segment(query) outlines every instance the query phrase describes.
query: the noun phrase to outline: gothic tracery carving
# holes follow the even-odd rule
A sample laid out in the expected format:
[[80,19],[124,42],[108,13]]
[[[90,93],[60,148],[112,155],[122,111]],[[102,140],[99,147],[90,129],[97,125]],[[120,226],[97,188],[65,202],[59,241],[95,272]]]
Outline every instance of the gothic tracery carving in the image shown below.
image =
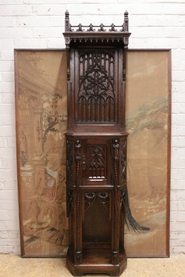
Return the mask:
[[105,178],[106,176],[106,166],[105,168],[106,160],[106,145],[90,145],[88,146],[89,154],[89,165],[88,169],[89,169],[88,177],[91,178]]
[[90,122],[115,122],[115,104],[114,81],[114,52],[102,52],[97,50],[91,51],[93,50],[79,53],[79,85],[78,108],[78,118],[79,122],[85,123]]
[[109,208],[109,193],[105,191],[101,192],[85,192],[84,196],[85,198],[85,212],[89,207],[90,206],[91,206],[95,199],[97,197],[101,203],[108,212]]
[[[130,34],[128,31],[128,13],[125,11],[123,25],[116,26],[112,24],[108,26],[101,24],[97,26],[91,24],[87,26],[80,24],[76,26],[71,25],[69,19],[69,13],[66,12],[66,20],[64,37],[66,42],[66,47],[70,49],[69,53],[68,90],[68,108],[69,114],[67,139],[72,138],[74,143],[74,151],[73,156],[74,164],[73,168],[74,174],[73,182],[68,182],[66,185],[73,189],[74,196],[74,214],[70,218],[70,235],[71,247],[68,252],[67,259],[67,265],[71,272],[76,274],[97,273],[105,273],[116,276],[126,267],[126,255],[124,251],[123,240],[123,225],[120,221],[120,213],[122,197],[120,194],[124,186],[122,182],[125,168],[124,160],[126,151],[121,140],[122,136],[126,138],[125,127],[124,103],[125,99],[125,63],[123,51],[127,46]],[[123,173],[119,173],[122,168]]]

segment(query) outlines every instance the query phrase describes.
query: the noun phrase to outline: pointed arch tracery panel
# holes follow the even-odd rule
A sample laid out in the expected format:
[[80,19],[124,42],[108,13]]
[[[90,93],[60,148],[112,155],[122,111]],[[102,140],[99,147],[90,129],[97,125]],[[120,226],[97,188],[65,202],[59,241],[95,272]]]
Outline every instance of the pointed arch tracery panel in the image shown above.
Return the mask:
[[79,51],[79,77],[78,100],[78,106],[77,119],[78,123],[113,123],[116,121],[115,90],[115,55],[114,51],[103,51],[100,49],[93,49],[95,50],[83,51]]

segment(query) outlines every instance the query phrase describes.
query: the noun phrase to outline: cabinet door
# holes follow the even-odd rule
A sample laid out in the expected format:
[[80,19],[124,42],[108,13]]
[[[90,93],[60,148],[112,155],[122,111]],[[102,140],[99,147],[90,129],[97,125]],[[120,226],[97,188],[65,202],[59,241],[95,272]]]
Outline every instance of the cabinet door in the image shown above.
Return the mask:
[[110,147],[110,139],[106,138],[91,138],[83,140],[83,144],[82,165],[82,185],[85,186],[93,186],[97,187],[106,186],[110,187],[111,185],[111,165],[112,161]]

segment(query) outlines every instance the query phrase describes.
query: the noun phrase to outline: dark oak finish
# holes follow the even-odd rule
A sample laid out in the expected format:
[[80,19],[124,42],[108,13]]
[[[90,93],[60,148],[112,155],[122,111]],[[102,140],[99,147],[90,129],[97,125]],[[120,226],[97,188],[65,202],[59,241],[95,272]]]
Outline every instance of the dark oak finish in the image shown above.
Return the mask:
[[69,221],[69,247],[67,255],[67,266],[73,275],[77,276],[89,273],[104,273],[114,276],[120,275],[126,267],[127,260],[124,248],[124,221],[126,189],[126,157],[127,135],[125,131],[125,64],[125,52],[130,34],[128,30],[128,12],[124,13],[124,22],[122,26],[106,26],[102,24],[98,26],[88,25],[90,26],[71,26],[68,11],[65,15],[65,31],[64,36],[69,53],[68,58],[68,130],[66,134],[66,176],[67,198],[67,213]]

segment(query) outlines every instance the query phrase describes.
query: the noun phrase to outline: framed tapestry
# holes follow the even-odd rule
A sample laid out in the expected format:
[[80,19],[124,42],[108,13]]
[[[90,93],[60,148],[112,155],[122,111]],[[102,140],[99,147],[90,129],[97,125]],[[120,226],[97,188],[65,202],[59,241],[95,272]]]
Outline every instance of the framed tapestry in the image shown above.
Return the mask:
[[17,146],[18,183],[19,193],[20,226],[21,238],[21,255],[26,257],[35,256],[65,256],[68,243],[67,221],[65,211],[66,200],[65,189],[65,140],[64,135],[67,125],[67,102],[66,51],[45,51],[15,50],[16,91],[16,112]]
[[171,101],[171,54],[169,50],[128,50],[127,57],[126,118],[127,133],[129,133],[127,154],[128,190],[129,197],[132,214],[140,225],[148,227],[149,231],[137,233],[133,233],[126,229],[125,240],[127,255],[131,257],[165,257],[169,256],[169,214],[170,180],[170,159]]
[[[66,214],[65,163],[65,139],[64,134],[67,127],[67,60],[65,50],[15,50],[16,113],[17,161],[20,221],[21,253],[22,257],[65,257],[68,246],[68,228]],[[127,171],[129,199],[132,215],[140,225],[148,227],[149,230],[135,233],[125,228],[125,248],[129,257],[165,257],[169,255],[169,216],[170,150],[170,116],[171,112],[170,83],[170,50],[128,50],[127,55],[127,62],[126,113],[126,120],[127,130],[129,134],[128,138],[127,161],[128,159]]]

